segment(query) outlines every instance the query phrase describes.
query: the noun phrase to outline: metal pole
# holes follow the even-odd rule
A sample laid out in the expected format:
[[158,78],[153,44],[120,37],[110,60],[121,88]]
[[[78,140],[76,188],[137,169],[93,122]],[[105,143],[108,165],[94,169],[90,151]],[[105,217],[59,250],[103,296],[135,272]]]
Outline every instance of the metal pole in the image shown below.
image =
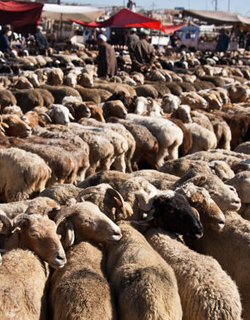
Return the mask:
[[216,0],[215,1],[215,10],[216,12],[218,8],[217,4],[218,6],[218,1]]
[[228,12],[230,12],[230,0],[228,0]]

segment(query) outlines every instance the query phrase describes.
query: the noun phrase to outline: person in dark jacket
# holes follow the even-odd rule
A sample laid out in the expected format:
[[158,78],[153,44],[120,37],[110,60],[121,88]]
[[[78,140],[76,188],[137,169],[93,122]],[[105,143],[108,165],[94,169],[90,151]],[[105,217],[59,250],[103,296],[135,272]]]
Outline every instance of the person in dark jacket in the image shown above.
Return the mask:
[[128,49],[130,48],[130,44],[135,41],[139,41],[140,38],[139,37],[136,32],[137,32],[137,29],[136,28],[132,28],[130,32],[127,37],[127,43]]
[[38,53],[38,54],[45,55],[47,51],[48,46],[48,42],[47,38],[42,32],[42,28],[43,27],[39,26],[37,27],[37,31],[35,35],[36,46]]
[[154,63],[155,57],[155,50],[153,46],[148,42],[149,38],[149,31],[145,29],[141,30],[139,34],[140,40],[138,41],[132,42],[129,49],[130,56],[132,63],[132,71],[146,72],[152,65]]
[[12,49],[11,48],[8,37],[9,37],[10,30],[10,26],[2,26],[2,29],[0,33],[0,51],[4,53],[10,53]]
[[225,29],[221,29],[221,32],[219,36],[216,48],[216,51],[223,52],[225,52],[227,50],[230,40],[229,36],[225,33]]
[[97,38],[97,42],[99,46],[99,53],[97,59],[98,69],[97,71],[98,77],[102,77],[109,78],[117,74],[117,61],[115,51],[111,45],[107,43],[107,37],[103,34],[99,34]]

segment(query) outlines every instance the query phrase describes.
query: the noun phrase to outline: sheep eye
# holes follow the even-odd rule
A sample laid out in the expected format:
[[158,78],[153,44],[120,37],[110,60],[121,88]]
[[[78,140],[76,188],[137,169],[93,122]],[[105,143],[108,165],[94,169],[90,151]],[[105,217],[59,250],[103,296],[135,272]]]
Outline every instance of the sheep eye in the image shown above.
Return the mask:
[[34,238],[39,238],[40,237],[39,233],[31,233],[30,236]]

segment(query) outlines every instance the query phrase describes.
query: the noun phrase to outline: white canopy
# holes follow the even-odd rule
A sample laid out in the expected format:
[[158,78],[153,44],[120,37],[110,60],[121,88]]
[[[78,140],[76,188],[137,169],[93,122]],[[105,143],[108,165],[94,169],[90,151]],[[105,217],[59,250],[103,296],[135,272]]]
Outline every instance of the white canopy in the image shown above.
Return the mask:
[[104,13],[104,9],[88,6],[79,6],[67,5],[47,4],[47,3],[43,5],[42,17],[59,20],[65,20],[72,19],[81,20],[87,22],[89,22],[94,21]]

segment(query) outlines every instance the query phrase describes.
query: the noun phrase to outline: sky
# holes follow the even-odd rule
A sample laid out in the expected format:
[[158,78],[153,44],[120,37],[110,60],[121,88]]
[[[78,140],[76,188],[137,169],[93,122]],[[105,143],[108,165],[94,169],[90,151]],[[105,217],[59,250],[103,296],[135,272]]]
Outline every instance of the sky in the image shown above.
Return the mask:
[[[133,0],[136,2],[137,8],[143,8],[146,10],[170,9],[174,9],[176,7],[184,7],[185,9],[202,10],[215,10],[217,1],[217,11],[229,11],[235,13],[239,13],[245,16],[250,17],[250,2],[244,0],[181,0],[177,1],[161,0]],[[111,6],[123,6],[127,4],[127,0],[91,0],[91,2],[86,3],[86,0],[69,0],[81,5],[88,5],[100,7]]]

